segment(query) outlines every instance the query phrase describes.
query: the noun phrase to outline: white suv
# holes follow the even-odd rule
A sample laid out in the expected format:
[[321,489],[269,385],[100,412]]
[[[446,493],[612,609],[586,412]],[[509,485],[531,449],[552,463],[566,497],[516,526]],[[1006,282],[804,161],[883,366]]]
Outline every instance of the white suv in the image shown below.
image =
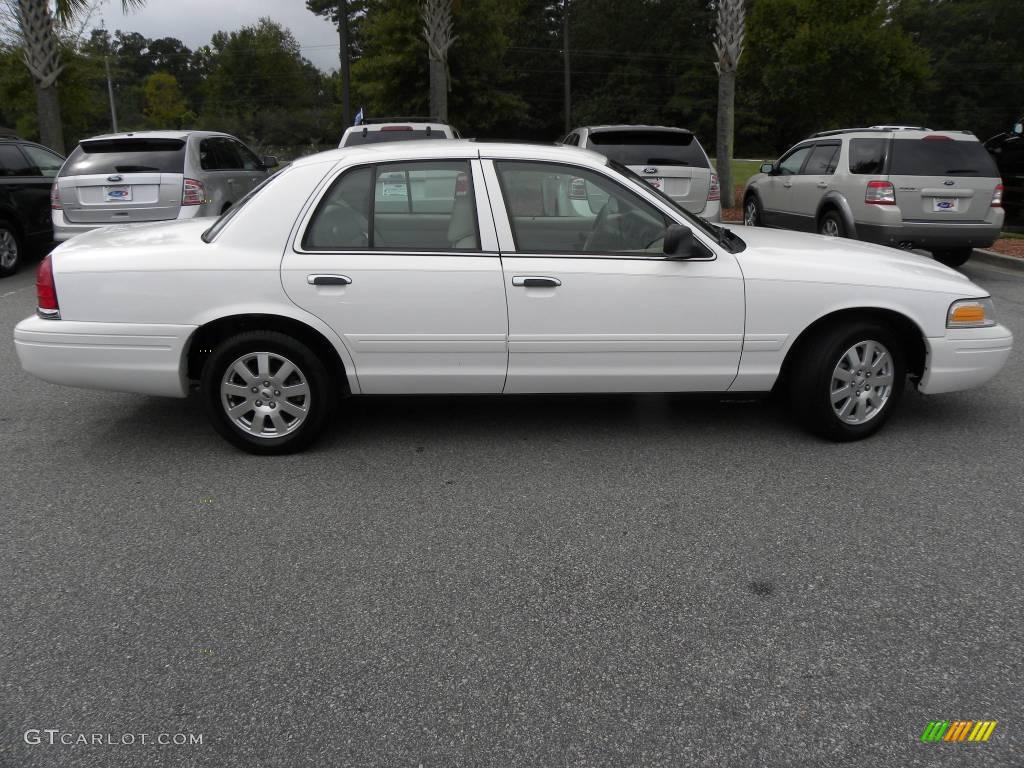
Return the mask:
[[762,164],[761,172],[750,179],[744,193],[744,223],[751,226],[765,225],[858,239],[901,248],[918,248],[931,251],[935,259],[949,266],[960,266],[969,259],[974,248],[989,246],[998,238],[1004,219],[1002,203],[1003,186],[993,159],[973,134],[959,131],[934,131],[926,128],[897,126],[875,126],[866,128],[825,131],[795,145],[776,162]]

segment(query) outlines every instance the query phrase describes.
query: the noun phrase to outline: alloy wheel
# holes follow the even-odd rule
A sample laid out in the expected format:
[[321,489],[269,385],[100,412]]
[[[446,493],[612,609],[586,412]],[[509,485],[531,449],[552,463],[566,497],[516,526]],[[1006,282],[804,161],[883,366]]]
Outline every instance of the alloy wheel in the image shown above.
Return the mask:
[[893,392],[894,376],[894,365],[892,355],[884,345],[875,340],[864,340],[853,345],[841,356],[831,375],[830,398],[833,410],[838,419],[846,424],[857,425],[867,423],[883,411]]
[[227,366],[220,384],[220,403],[230,422],[241,431],[258,438],[273,439],[295,432],[308,418],[311,401],[308,381],[297,365],[283,355],[273,352],[257,351],[244,354]]

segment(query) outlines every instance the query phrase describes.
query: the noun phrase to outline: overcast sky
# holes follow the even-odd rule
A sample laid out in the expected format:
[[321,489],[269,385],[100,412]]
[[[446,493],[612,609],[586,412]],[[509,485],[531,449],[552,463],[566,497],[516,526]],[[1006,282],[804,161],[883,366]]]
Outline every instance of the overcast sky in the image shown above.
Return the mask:
[[192,50],[207,44],[216,31],[230,32],[255,24],[260,17],[266,16],[290,30],[302,49],[302,55],[324,71],[338,69],[339,57],[337,29],[327,19],[307,11],[304,0],[148,0],[142,9],[125,14],[121,12],[121,0],[103,0],[99,12],[93,16],[90,28],[100,26],[101,20],[105,20],[107,29],[112,33],[117,30],[137,32],[149,38],[171,37],[179,39]]

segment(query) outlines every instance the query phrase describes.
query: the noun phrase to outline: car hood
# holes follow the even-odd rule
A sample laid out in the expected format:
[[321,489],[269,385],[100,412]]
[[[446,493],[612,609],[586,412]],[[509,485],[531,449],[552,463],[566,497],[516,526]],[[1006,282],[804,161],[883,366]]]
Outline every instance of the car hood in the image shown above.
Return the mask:
[[943,265],[929,257],[906,251],[849,239],[789,231],[729,224],[729,228],[746,242],[747,248],[735,255],[747,279],[779,279],[883,287],[895,287],[979,296],[988,295],[959,272]]

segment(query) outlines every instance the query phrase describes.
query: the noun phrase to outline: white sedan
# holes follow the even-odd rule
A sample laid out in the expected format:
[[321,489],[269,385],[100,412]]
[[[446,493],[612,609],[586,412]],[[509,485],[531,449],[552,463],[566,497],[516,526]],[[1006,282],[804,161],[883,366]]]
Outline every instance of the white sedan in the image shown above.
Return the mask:
[[378,144],[306,157],[274,176],[214,223],[199,220],[99,229],[60,245],[39,267],[38,312],[15,327],[16,350],[25,370],[47,381],[82,387],[185,398],[195,380],[212,425],[230,442],[253,453],[284,453],[304,448],[322,431],[341,396],[403,393],[784,392],[806,427],[833,440],[853,440],[873,434],[894,410],[907,378],[924,394],[977,387],[995,376],[1010,355],[1013,335],[995,321],[992,299],[964,276],[923,256],[842,239],[772,230],[716,227],[687,213],[632,173],[597,154],[573,148],[453,141]]

